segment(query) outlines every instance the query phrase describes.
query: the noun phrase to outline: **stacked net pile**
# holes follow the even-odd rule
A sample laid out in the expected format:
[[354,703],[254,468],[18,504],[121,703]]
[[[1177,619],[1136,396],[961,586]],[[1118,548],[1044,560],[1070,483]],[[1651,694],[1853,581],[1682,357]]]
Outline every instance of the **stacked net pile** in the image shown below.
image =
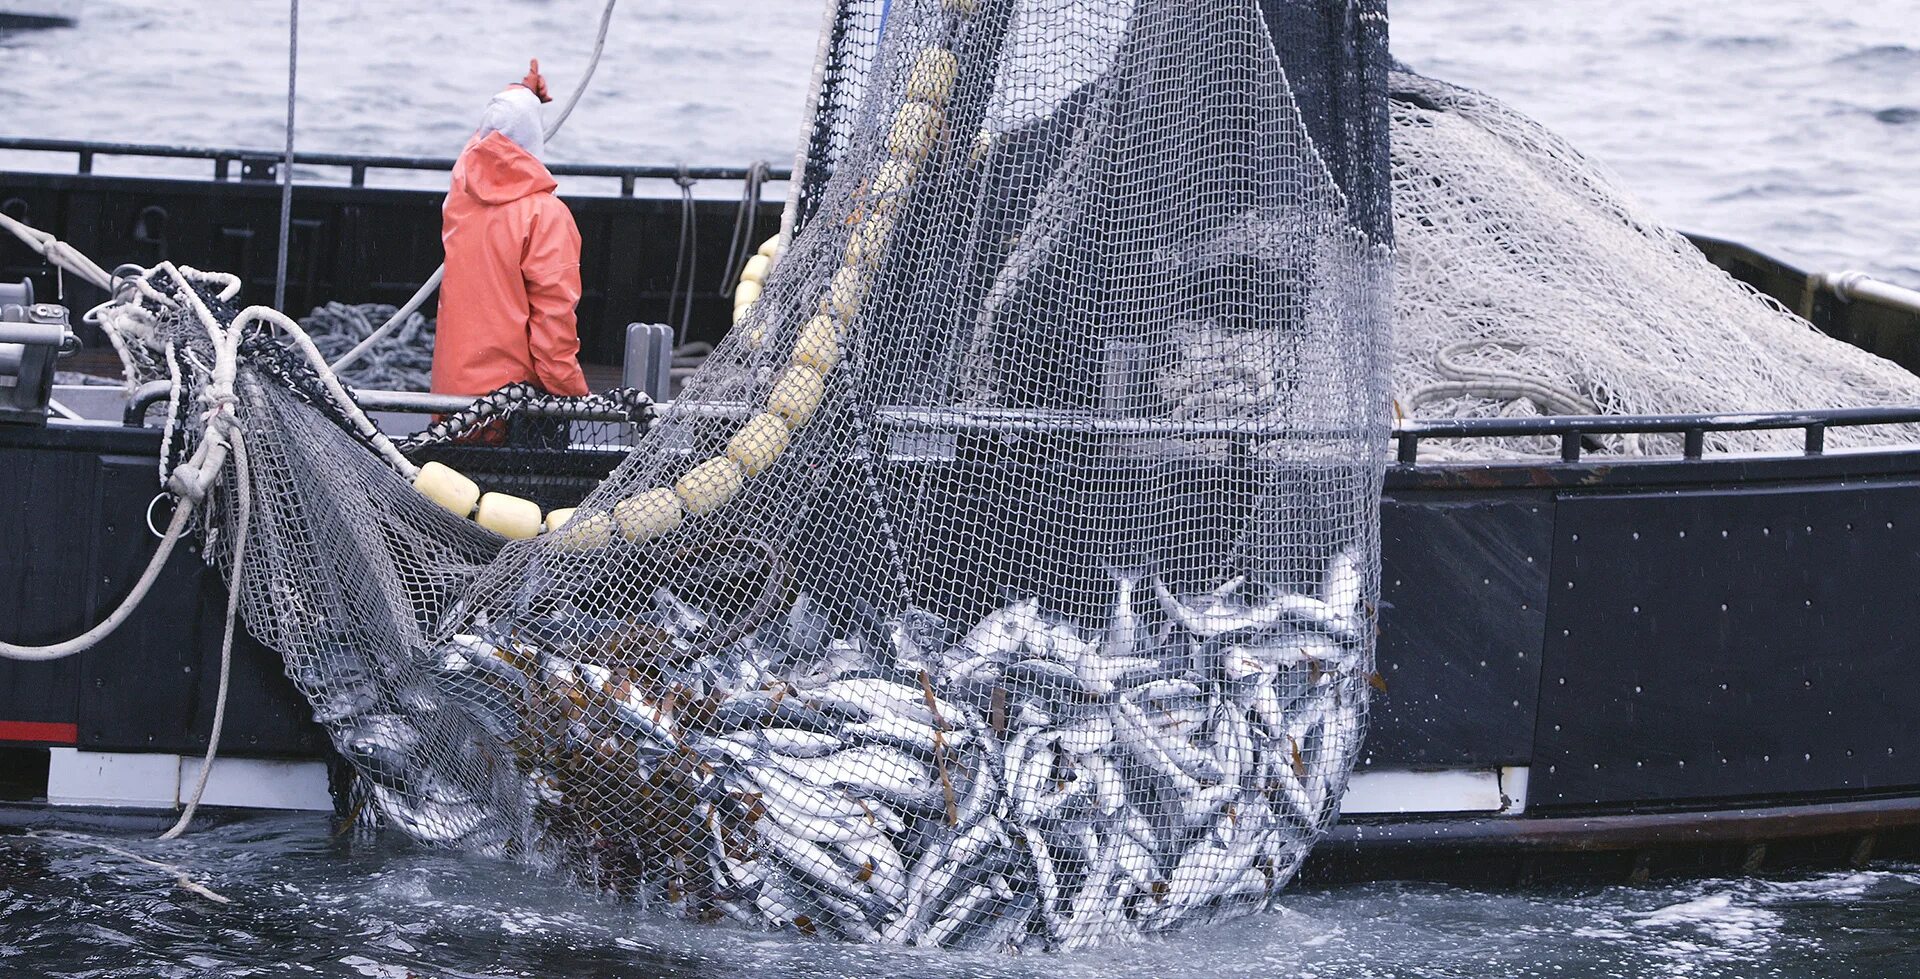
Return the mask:
[[[1393,390],[1405,413],[1418,417],[1717,413],[1897,405],[1920,403],[1920,379],[1901,367],[1822,333],[1774,301],[1716,268],[1683,236],[1658,224],[1600,168],[1541,126],[1486,95],[1398,71],[1391,80],[1393,200],[1397,238]],[[1706,448],[1720,451],[1799,451],[1795,430],[1707,433]],[[1835,429],[1830,446],[1910,442],[1920,435],[1915,426]],[[1474,439],[1455,448],[1477,454],[1551,454],[1558,443],[1538,438]],[[1599,449],[1626,454],[1679,454],[1682,435],[1611,437]]]
[[[209,290],[148,301],[139,319],[191,378],[222,362],[192,315],[240,325],[239,424],[250,478],[229,471],[209,551],[235,559],[236,508],[250,514],[236,586],[252,633],[284,655],[290,673],[357,772],[350,805],[420,841],[539,861],[637,901],[698,920],[945,948],[1071,949],[1264,908],[1333,820],[1365,728],[1378,576],[1378,506],[1387,430],[1385,336],[1391,255],[1332,177],[1253,0],[1200,5],[1183,0],[901,0],[891,6],[853,115],[810,217],[739,326],[577,510],[547,511],[544,534],[509,544],[410,485],[414,464],[370,430],[297,347]],[[1382,43],[1385,17],[1332,3]],[[210,416],[182,412],[188,442]]]

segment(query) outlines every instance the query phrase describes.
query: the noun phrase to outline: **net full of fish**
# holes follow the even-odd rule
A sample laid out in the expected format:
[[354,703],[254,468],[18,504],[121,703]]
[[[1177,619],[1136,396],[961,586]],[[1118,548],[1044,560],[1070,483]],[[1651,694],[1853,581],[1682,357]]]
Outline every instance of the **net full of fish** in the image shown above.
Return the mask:
[[[647,897],[689,913],[870,941],[963,948],[1078,948],[1126,934],[1145,934],[1266,906],[1334,817],[1351,754],[1361,738],[1367,682],[1360,568],[1353,550],[1333,555],[1317,594],[1290,594],[1236,578],[1202,594],[1175,594],[1160,580],[1119,577],[1106,622],[1077,623],[1025,598],[964,624],[916,609],[839,636],[805,595],[747,635],[671,669],[638,669],[618,653],[629,641],[661,641],[692,653],[727,625],[661,587],[648,614],[626,622],[591,621],[576,609],[456,637],[433,652],[425,698],[458,704],[527,758],[524,792],[536,820],[572,846],[601,857],[600,882],[621,889],[647,879]],[[348,755],[374,776],[380,813],[435,842],[504,847],[512,827],[468,809],[455,772],[437,771],[407,715],[355,717],[346,740]]]
[[[130,377],[180,381],[164,454],[172,465],[226,436],[247,447],[247,476],[222,468],[203,509],[207,558],[226,567],[248,632],[274,651],[352,769],[345,810],[425,843],[531,861],[670,914],[854,940],[971,949],[1069,949],[1152,934],[1267,906],[1332,820],[1361,743],[1372,664],[1387,416],[1385,337],[1390,268],[1383,187],[1341,186],[1323,150],[1372,145],[1367,172],[1384,175],[1383,84],[1361,85],[1318,137],[1297,102],[1261,3],[1170,0],[893,0],[882,33],[874,3],[838,6],[792,239],[763,246],[734,295],[738,322],[669,404],[630,419],[638,439],[617,444],[576,421],[498,425],[503,443],[393,444],[365,417],[303,332],[271,311],[237,309],[240,279],[156,266],[99,315],[128,354]],[[1384,65],[1384,14],[1376,0],[1299,0],[1342,10]]]

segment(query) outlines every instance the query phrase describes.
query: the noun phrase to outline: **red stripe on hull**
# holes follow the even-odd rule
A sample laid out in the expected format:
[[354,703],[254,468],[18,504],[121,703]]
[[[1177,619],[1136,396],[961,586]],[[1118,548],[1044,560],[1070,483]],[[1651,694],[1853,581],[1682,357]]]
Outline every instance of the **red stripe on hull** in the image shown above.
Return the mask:
[[52,722],[0,721],[0,741],[33,742],[66,745],[77,745],[77,725],[73,723]]

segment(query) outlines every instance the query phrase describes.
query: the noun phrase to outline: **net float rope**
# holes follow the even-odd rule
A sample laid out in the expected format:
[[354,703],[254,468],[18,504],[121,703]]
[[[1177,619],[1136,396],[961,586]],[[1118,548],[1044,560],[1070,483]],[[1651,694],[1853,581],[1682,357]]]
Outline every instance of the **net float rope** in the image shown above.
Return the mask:
[[[762,409],[741,425],[721,453],[692,466],[670,486],[655,486],[617,502],[607,511],[580,516],[577,510],[556,511],[535,522],[533,513],[506,500],[496,500],[490,509],[477,483],[446,466],[429,462],[414,485],[448,511],[471,517],[496,532],[530,537],[571,527],[560,539],[569,551],[604,547],[617,536],[637,545],[680,530],[687,520],[716,512],[740,494],[748,479],[770,468],[822,405],[828,377],[842,361],[847,334],[870,287],[869,273],[885,250],[900,208],[944,128],[944,107],[957,77],[958,59],[948,47],[933,46],[921,51],[907,79],[905,97],[894,113],[886,142],[888,156],[865,183],[863,215],[850,231],[841,262],[820,297],[817,312],[797,330],[784,367],[768,388]],[[782,249],[776,236],[746,262],[735,290],[734,322],[749,321]],[[765,325],[753,323],[746,341],[756,349],[766,342]],[[948,11],[964,16],[974,9],[966,0],[949,0]]]

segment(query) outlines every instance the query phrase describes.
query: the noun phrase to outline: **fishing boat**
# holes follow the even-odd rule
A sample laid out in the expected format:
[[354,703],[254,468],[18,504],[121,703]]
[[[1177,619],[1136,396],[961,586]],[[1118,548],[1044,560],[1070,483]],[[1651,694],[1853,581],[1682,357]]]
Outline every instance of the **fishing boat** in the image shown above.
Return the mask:
[[[1920,422],[1920,406],[1736,414],[1403,420],[1397,426],[1381,512],[1384,545],[1378,674],[1366,746],[1335,829],[1309,860],[1308,879],[1444,878],[1510,882],[1568,875],[1612,877],[1846,863],[1912,852],[1920,838],[1920,749],[1910,717],[1920,694],[1910,590],[1920,568],[1920,445],[1828,451],[1827,434],[1854,427]],[[169,820],[194,778],[212,721],[225,590],[219,573],[193,553],[175,553],[148,599],[119,632],[81,656],[50,664],[0,663],[0,787],[7,821],[125,824]],[[165,392],[64,382],[0,415],[0,493],[17,502],[0,522],[0,639],[42,642],[80,630],[117,602],[152,552],[165,504],[154,492]],[[672,398],[659,351],[630,344],[631,324],[664,324],[686,354],[726,333],[739,246],[777,231],[778,207],[762,197],[789,176],[770,169],[554,165],[585,238],[582,359],[597,389],[624,379]],[[87,253],[145,264],[176,257],[235,271],[253,293],[272,293],[278,195],[272,151],[0,139],[0,154],[77,160],[70,173],[0,163],[0,213],[46,228]],[[440,191],[402,177],[448,170],[451,160],[302,153],[292,224],[288,309],[335,300],[400,303],[437,264]],[[254,809],[332,809],[327,779],[340,763],[273,652],[243,636],[235,652],[224,739],[204,799],[220,815]],[[1697,235],[1692,241],[1716,264],[1837,338],[1920,371],[1920,306],[1914,294],[1856,276],[1811,274],[1736,243]],[[30,250],[0,239],[0,281],[19,282],[8,302],[84,308],[99,298],[51,273]],[[1427,451],[1435,442],[1518,436],[1552,440],[1555,457],[1465,461]],[[119,372],[97,331],[75,321],[81,352],[42,351],[67,379]],[[199,178],[104,175],[93,164],[107,157],[200,161],[209,171]],[[450,405],[416,393],[361,391],[362,403],[402,427]],[[1655,458],[1594,453],[1595,439],[1634,434],[1680,435],[1684,451]],[[1709,452],[1715,432],[1793,432],[1795,452]],[[489,473],[488,449],[466,448],[462,471]]]
[[10,0],[0,4],[0,29],[11,28],[35,28],[72,26],[80,16],[82,5],[81,0]]

